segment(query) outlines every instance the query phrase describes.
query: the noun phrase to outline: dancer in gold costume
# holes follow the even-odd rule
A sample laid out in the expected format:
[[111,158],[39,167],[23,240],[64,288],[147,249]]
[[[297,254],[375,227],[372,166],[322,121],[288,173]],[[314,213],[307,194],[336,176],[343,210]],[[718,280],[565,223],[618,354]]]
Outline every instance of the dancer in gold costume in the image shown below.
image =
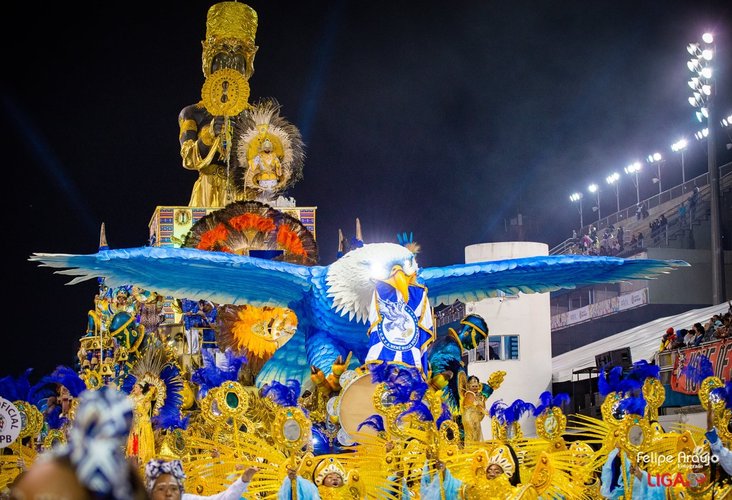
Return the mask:
[[155,443],[154,434],[151,421],[152,405],[155,397],[155,386],[149,386],[146,392],[140,383],[136,383],[129,397],[133,404],[133,417],[132,428],[127,443],[127,455],[130,457],[136,457],[141,464],[145,464],[155,456]]

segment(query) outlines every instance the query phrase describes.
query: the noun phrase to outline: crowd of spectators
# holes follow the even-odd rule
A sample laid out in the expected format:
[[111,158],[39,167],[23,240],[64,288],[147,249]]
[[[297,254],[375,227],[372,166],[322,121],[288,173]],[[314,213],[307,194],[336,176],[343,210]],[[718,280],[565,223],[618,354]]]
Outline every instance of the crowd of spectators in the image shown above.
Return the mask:
[[625,236],[623,226],[618,226],[610,225],[600,234],[595,226],[590,227],[589,234],[585,234],[578,236],[575,230],[567,253],[585,255],[604,256],[616,256],[622,253],[629,248],[636,249],[642,248],[643,240],[643,236],[641,232],[637,238],[633,233],[629,246],[625,241]]
[[683,328],[676,330],[670,327],[666,331],[662,337],[659,351],[672,350],[692,347],[696,347],[704,343],[732,337],[732,301],[728,310],[725,314],[715,314],[708,321],[703,324],[699,322],[695,323],[687,328]]

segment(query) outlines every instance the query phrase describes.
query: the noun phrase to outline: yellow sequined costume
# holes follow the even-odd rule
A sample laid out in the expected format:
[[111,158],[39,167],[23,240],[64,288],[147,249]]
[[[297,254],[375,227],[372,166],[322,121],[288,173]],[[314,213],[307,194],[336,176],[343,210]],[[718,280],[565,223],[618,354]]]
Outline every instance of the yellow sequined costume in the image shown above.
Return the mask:
[[134,393],[129,396],[133,403],[134,410],[132,428],[128,439],[126,452],[129,457],[133,456],[138,457],[140,463],[145,464],[151,459],[155,457],[155,440],[151,420],[151,408],[155,390],[151,389],[144,393]]

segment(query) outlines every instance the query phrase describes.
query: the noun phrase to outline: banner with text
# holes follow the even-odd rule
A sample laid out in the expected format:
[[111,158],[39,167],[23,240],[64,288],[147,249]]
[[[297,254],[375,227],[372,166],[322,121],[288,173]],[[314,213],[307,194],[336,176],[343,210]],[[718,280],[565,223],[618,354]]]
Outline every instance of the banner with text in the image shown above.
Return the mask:
[[698,363],[698,358],[703,355],[709,359],[714,370],[714,375],[725,381],[729,380],[732,376],[732,339],[724,339],[713,342],[707,343],[695,348],[682,349],[675,352],[674,367],[671,378],[671,387],[673,391],[689,394],[698,394],[698,384],[694,381],[687,378],[684,373],[686,367],[691,363]]

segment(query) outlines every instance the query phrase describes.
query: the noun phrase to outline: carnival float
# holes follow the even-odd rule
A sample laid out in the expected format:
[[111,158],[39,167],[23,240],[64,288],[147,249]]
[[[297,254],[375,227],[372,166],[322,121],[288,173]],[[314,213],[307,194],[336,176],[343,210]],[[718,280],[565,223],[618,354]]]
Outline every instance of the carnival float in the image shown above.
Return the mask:
[[[469,376],[462,356],[487,338],[489,325],[480,315],[466,315],[456,328],[437,334],[432,308],[457,301],[476,301],[502,293],[542,293],[586,283],[653,277],[686,264],[678,261],[628,260],[610,257],[547,256],[426,268],[417,264],[418,245],[404,234],[394,242],[365,243],[359,225],[353,239],[344,239],[337,261],[321,265],[316,240],[316,207],[299,205],[286,193],[303,175],[305,147],[297,127],[286,120],[276,99],[250,99],[249,79],[255,68],[257,13],[243,2],[220,2],[209,7],[202,58],[204,78],[200,102],[184,107],[178,116],[182,167],[199,173],[187,205],[157,207],[149,226],[150,245],[141,248],[109,249],[102,226],[99,252],[92,255],[34,254],[30,259],[72,277],[72,283],[93,279],[100,285],[79,340],[77,356],[31,386],[28,373],[0,380],[0,397],[13,403],[23,417],[17,440],[3,449],[0,487],[4,488],[42,452],[64,442],[81,392],[110,386],[129,395],[135,414],[125,453],[142,465],[152,458],[181,459],[186,473],[186,491],[208,496],[226,488],[232,474],[245,464],[260,467],[245,496],[249,498],[276,498],[289,471],[314,484],[321,498],[600,498],[605,468],[615,457],[631,464],[613,478],[629,499],[651,494],[651,481],[634,480],[631,470],[645,454],[704,453],[704,429],[660,429],[655,420],[664,396],[657,369],[640,362],[627,372],[610,369],[603,373],[603,418],[565,416],[565,394],[537,393],[535,401],[504,401],[499,392],[505,373],[497,370],[485,382]],[[700,366],[696,373],[704,388],[700,397],[727,447],[732,441],[730,387]],[[721,498],[731,487],[712,481],[703,463],[694,469],[696,479],[661,488],[670,497]],[[679,472],[679,462],[643,464],[646,478]],[[520,428],[523,415],[535,416],[535,431]],[[483,418],[490,419],[491,437],[482,435]],[[294,488],[291,497],[309,498]]]

